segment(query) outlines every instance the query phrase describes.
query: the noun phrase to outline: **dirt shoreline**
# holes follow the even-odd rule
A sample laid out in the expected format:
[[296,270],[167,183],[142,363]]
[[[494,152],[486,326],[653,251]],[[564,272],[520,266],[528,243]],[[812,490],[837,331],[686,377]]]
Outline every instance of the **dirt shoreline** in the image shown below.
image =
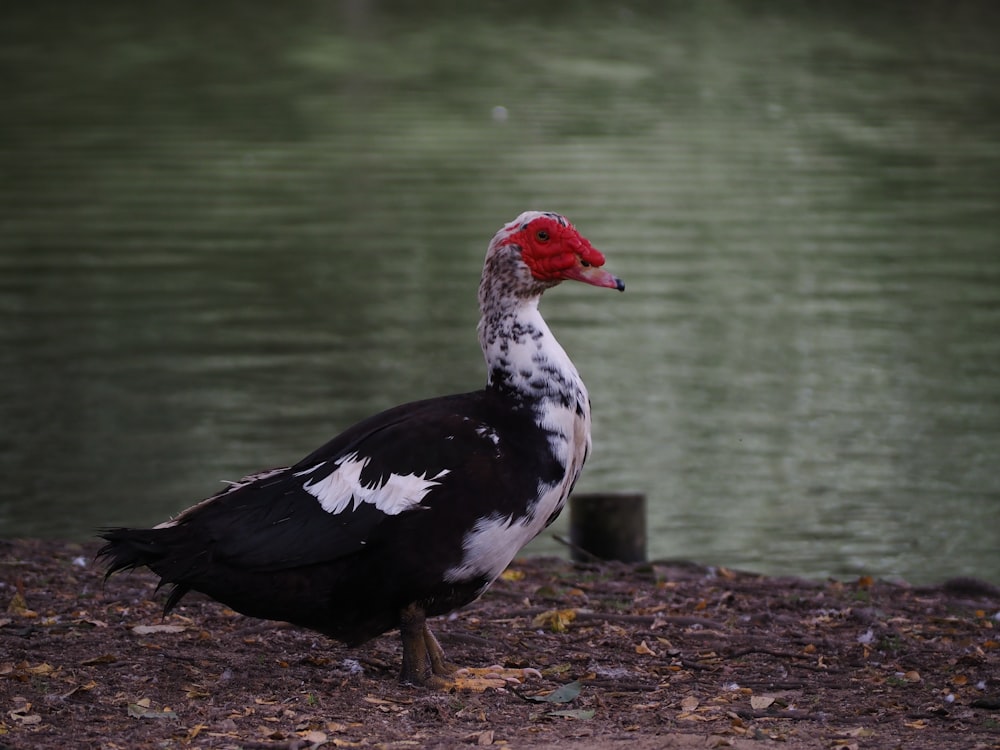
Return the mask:
[[[291,626],[246,618],[204,598],[191,596],[167,619],[151,574],[120,575],[105,584],[93,558],[96,546],[49,540],[0,540],[0,748],[308,748],[315,747],[454,748],[493,744],[516,748],[761,748],[1000,748],[1000,587],[970,578],[921,588],[863,578],[846,582],[767,577],[681,563],[578,565],[552,558],[519,559],[480,601],[432,624],[450,658],[465,666],[531,667],[541,672],[523,684],[483,691],[424,691],[396,683],[400,649],[393,633],[354,650]],[[563,702],[538,700],[563,686]]]

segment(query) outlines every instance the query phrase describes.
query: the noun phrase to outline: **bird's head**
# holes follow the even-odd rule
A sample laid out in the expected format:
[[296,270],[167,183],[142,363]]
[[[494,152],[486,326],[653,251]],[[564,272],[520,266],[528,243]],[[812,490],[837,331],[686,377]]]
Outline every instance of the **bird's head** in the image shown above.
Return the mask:
[[486,260],[514,260],[527,294],[536,294],[564,280],[574,280],[601,287],[624,291],[624,282],[601,267],[606,263],[603,254],[594,248],[563,216],[548,212],[530,211],[522,214],[501,229],[490,244]]

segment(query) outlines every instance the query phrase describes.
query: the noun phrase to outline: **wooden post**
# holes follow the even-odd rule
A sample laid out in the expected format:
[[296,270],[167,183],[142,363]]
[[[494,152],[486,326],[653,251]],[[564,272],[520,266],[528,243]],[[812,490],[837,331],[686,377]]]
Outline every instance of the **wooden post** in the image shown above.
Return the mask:
[[574,494],[570,499],[570,539],[573,561],[585,561],[594,558],[627,562],[646,562],[646,497],[640,493]]

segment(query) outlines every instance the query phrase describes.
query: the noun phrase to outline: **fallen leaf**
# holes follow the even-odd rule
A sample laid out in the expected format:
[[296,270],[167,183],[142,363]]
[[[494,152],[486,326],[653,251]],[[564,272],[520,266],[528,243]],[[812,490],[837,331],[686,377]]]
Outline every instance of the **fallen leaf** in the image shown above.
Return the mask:
[[206,728],[206,724],[198,723],[189,729],[187,736],[187,740],[190,741],[196,738],[201,731]]
[[[396,706],[402,704],[410,704],[414,702],[409,699],[382,699],[370,694],[362,698],[366,702],[375,705],[389,705]],[[277,703],[277,701],[273,701],[270,703]]]
[[904,722],[904,726],[910,728],[922,730],[928,727],[927,720],[919,719],[912,722]]
[[27,668],[26,673],[36,676],[43,676],[51,674],[55,669],[49,664],[44,662],[36,666]]
[[166,624],[162,625],[136,625],[131,629],[134,634],[139,635],[145,635],[167,633],[177,633],[185,631],[187,626],[181,625],[173,625]]
[[576,618],[577,611],[573,609],[564,609],[562,610],[551,610],[538,614],[532,621],[532,627],[537,628],[544,628],[556,633],[566,633],[569,624]]
[[539,702],[562,703],[569,703],[579,696],[582,689],[582,683],[578,680],[562,686],[551,693],[541,696],[525,696],[529,700]]
[[32,725],[41,723],[41,716],[37,714],[19,714],[14,712],[10,712],[10,717],[14,720],[23,725]]
[[41,715],[30,713],[32,704],[26,701],[22,698],[15,698],[14,701],[19,704],[15,709],[9,711],[7,715],[14,721],[22,725],[32,725],[41,723]]
[[117,661],[117,657],[112,654],[104,654],[86,659],[80,662],[80,665],[86,666],[113,663]]
[[133,703],[129,703],[127,709],[128,716],[141,719],[170,719],[174,720],[178,719],[177,713],[169,709],[160,710],[148,708],[148,699],[145,699],[147,705],[141,705],[141,702]]
[[479,746],[488,746],[494,743],[495,734],[493,730],[485,730],[472,736],[474,743]]
[[572,671],[572,664],[566,662],[548,667],[542,670],[542,675],[545,677],[558,677],[566,674]]
[[769,707],[775,702],[775,698],[768,696],[762,696],[764,695],[756,696],[757,695],[750,697],[750,703],[752,708],[760,710],[761,709],[765,709]]
[[81,618],[73,621],[75,625],[99,628],[107,628],[108,626],[106,622],[90,618]]
[[639,645],[635,647],[636,654],[642,655],[646,655],[657,656],[656,652],[650,648],[644,639]]
[[706,722],[713,721],[716,717],[700,713],[687,712],[678,715],[677,719],[680,720],[689,721]]
[[26,613],[30,611],[27,606],[25,596],[16,590],[7,606],[7,612],[14,615],[24,616]]
[[85,692],[91,690],[98,685],[95,681],[91,680],[88,683],[74,686],[59,697],[64,700],[77,693],[82,691]]
[[698,698],[694,696],[688,696],[681,700],[680,706],[682,710],[688,712],[694,711],[698,706],[700,702]]
[[523,580],[526,576],[524,572],[516,569],[506,569],[500,576],[501,580],[511,582],[515,582]]
[[874,730],[864,727],[858,727],[841,731],[841,733],[849,737],[855,738],[858,737],[869,737],[874,735]]
[[546,715],[557,717],[568,718],[582,720],[588,720],[593,718],[595,714],[595,711],[591,709],[581,709],[577,710],[563,710],[551,711]]

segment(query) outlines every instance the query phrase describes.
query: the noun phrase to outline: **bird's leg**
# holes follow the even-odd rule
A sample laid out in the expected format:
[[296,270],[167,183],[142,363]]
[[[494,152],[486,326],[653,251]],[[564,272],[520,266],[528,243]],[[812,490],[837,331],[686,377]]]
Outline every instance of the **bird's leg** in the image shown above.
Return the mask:
[[428,649],[428,642],[425,636],[428,632],[426,624],[424,610],[415,604],[411,604],[401,611],[400,633],[403,649],[400,682],[418,685],[427,685],[431,680],[431,659]]
[[403,650],[400,682],[429,688],[479,691],[506,687],[512,684],[522,683],[530,676],[540,676],[537,670],[529,669],[508,670],[498,666],[485,669],[460,669],[446,660],[443,650],[426,623],[426,612],[416,604],[411,604],[401,611],[400,631]]
[[423,629],[423,637],[430,665],[431,671],[436,675],[449,675],[453,674],[457,671],[458,667],[450,662],[446,661],[444,653],[439,643],[425,622]]
[[443,649],[427,625],[424,609],[415,604],[410,604],[401,613],[400,631],[403,651],[400,682],[429,687],[447,687],[451,684],[446,678],[459,669],[454,665],[446,661]]

